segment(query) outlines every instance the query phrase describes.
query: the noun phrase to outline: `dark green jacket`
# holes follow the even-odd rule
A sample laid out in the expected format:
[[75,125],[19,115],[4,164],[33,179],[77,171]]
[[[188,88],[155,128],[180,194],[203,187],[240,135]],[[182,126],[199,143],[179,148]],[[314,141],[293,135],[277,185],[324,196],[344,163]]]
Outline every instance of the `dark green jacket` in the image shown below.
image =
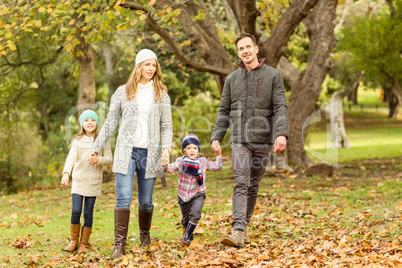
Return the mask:
[[230,143],[247,143],[247,142],[270,144],[274,143],[277,136],[282,135],[288,137],[289,130],[288,121],[288,110],[282,77],[278,70],[263,63],[265,59],[259,59],[259,65],[249,73],[242,62],[239,63],[240,68],[234,71],[227,76],[222,95],[218,116],[211,137],[211,142],[214,140],[222,141],[229,126],[230,126]]

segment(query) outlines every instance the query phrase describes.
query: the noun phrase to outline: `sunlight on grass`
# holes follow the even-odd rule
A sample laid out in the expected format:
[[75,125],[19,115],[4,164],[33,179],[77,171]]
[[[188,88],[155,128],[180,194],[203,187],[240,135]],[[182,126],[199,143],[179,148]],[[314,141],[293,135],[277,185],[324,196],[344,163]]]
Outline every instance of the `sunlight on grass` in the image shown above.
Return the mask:
[[383,129],[347,130],[347,137],[351,147],[348,149],[343,148],[337,149],[331,149],[332,145],[330,133],[324,132],[312,132],[308,134],[308,140],[306,148],[307,153],[312,157],[321,160],[327,161],[333,163],[337,162],[337,156],[340,163],[341,162],[347,162],[353,160],[375,158],[392,157],[402,155],[402,128],[387,128]]

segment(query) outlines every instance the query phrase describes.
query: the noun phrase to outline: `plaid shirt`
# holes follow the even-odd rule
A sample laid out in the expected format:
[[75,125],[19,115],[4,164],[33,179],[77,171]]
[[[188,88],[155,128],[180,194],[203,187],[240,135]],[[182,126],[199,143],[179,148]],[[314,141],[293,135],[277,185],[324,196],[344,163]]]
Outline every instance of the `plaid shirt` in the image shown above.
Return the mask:
[[199,192],[205,193],[206,191],[205,181],[206,177],[206,170],[212,171],[216,171],[221,169],[223,165],[223,158],[217,158],[215,162],[208,161],[204,158],[199,158],[200,168],[204,177],[204,181],[203,185],[199,185],[195,176],[188,174],[182,172],[182,167],[183,161],[182,157],[178,157],[176,161],[172,163],[165,167],[165,172],[169,173],[173,173],[174,171],[178,171],[178,194],[181,199],[185,202],[187,202]]

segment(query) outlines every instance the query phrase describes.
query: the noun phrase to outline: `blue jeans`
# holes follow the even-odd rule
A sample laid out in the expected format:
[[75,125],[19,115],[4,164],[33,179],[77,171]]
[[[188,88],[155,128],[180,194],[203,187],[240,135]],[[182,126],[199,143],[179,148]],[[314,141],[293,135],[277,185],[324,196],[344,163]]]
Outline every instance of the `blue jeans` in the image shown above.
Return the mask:
[[82,207],[84,198],[85,198],[84,207],[84,225],[85,227],[89,227],[91,228],[93,224],[93,212],[96,199],[96,196],[92,197],[84,196],[86,197],[76,194],[72,194],[72,209],[71,220],[71,224],[80,224],[80,219],[82,211]]
[[155,182],[155,178],[145,179],[146,166],[147,160],[147,149],[137,148],[134,147],[132,151],[131,157],[128,170],[126,175],[120,173],[116,173],[116,181],[117,201],[116,208],[130,209],[130,205],[132,200],[133,194],[134,173],[137,172],[138,189],[138,193],[139,209],[143,211],[152,211],[154,206],[152,202],[153,191]]

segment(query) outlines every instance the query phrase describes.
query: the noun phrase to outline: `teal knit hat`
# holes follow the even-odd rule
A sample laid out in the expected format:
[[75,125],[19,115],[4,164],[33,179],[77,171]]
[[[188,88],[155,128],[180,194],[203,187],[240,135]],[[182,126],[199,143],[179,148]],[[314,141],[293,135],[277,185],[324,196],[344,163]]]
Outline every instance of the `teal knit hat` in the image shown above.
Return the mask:
[[98,116],[94,111],[90,110],[85,110],[81,115],[79,118],[79,121],[82,128],[83,123],[86,119],[91,118],[96,120],[98,126],[99,121],[98,120]]

